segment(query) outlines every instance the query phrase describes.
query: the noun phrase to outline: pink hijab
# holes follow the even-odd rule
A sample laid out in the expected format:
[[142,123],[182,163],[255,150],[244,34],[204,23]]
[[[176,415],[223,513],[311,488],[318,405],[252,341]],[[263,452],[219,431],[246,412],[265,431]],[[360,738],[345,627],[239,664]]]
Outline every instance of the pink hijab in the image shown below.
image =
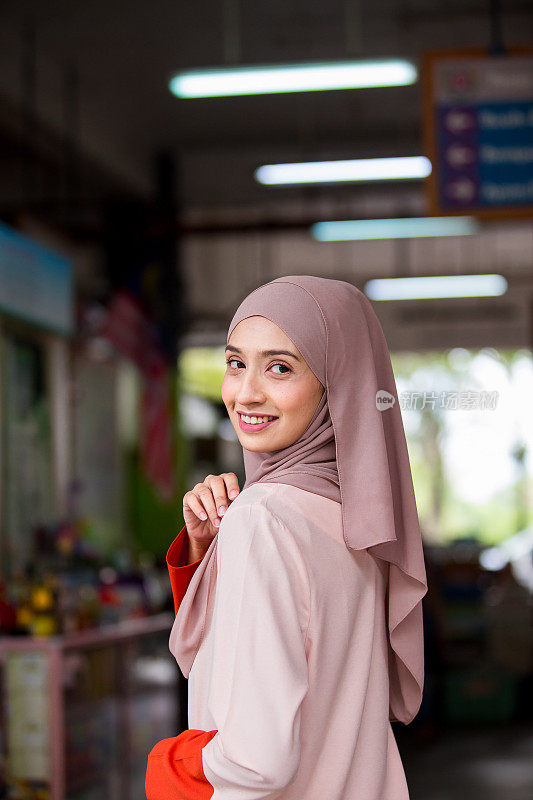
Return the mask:
[[[427,591],[425,564],[405,435],[388,347],[379,321],[367,296],[348,282],[306,275],[279,277],[255,289],[241,303],[230,322],[227,338],[242,319],[257,315],[266,317],[283,330],[304,357],[311,370],[326,389],[309,424],[298,440],[288,447],[274,452],[257,453],[244,449],[246,480],[243,489],[257,482],[288,483],[342,503],[343,536],[348,549],[369,549],[387,575],[386,611],[389,637],[390,719],[408,724],[416,715],[421,704],[424,680],[422,600]],[[188,595],[183,601],[171,635],[171,647],[181,667],[190,669],[203,629],[203,620],[188,618],[195,604],[200,617],[212,590],[216,572],[213,560],[217,536],[193,577]],[[206,583],[201,576],[207,572],[211,578]]]

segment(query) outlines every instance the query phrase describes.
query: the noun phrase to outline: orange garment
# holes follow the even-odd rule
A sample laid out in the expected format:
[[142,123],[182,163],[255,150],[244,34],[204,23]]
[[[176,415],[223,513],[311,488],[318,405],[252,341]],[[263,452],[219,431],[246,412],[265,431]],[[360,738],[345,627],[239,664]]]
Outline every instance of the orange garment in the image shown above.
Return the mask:
[[185,524],[170,546],[167,552],[166,559],[174,601],[175,613],[176,615],[189,583],[197,568],[201,564],[202,558],[191,564],[187,564],[188,556],[188,536]]
[[[212,796],[214,789],[204,775],[202,761],[202,749],[218,731],[205,731],[194,729],[187,729],[178,736],[160,740],[149,753],[145,783],[147,800],[206,800]],[[192,576],[203,559],[188,565],[188,537],[185,525],[172,543],[167,553],[166,560],[169,573],[176,615]]]

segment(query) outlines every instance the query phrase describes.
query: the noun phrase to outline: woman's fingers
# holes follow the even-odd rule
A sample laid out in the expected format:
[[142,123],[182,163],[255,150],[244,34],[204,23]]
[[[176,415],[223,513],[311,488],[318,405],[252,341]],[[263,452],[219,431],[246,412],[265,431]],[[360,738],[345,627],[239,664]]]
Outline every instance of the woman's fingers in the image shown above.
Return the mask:
[[240,490],[238,479],[235,473],[223,473],[221,477],[224,479],[226,487],[226,491],[229,499],[232,500],[236,498],[239,494]]
[[[213,496],[215,507],[220,518],[226,513],[230,501],[228,488],[234,489],[234,482],[231,478],[229,473],[224,473],[217,476],[212,475],[205,479],[211,490]],[[236,475],[234,477],[236,482]]]
[[195,493],[199,499],[212,524],[216,527],[219,527],[220,521],[212,492],[208,485],[205,483],[198,484],[194,489]]
[[183,501],[183,507],[185,512],[187,506],[200,520],[207,520],[207,514],[202,504],[198,498],[192,490],[187,492],[184,496]]
[[233,473],[223,473],[219,475],[208,475],[203,482],[197,484],[183,496],[183,508],[185,521],[191,532],[194,530],[197,534],[210,523],[216,531],[220,525],[221,519],[230,504],[240,492],[237,476]]

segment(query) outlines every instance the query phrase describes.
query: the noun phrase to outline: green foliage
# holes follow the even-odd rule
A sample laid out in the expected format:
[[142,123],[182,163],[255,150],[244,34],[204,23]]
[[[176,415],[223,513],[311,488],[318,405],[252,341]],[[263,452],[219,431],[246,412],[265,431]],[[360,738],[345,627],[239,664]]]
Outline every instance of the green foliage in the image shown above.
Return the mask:
[[[488,545],[499,543],[529,524],[533,524],[533,509],[526,499],[533,497],[533,479],[524,474],[527,454],[527,442],[510,440],[507,451],[501,457],[510,458],[522,466],[522,473],[509,485],[497,491],[484,503],[468,502],[457,494],[446,471],[446,453],[451,437],[448,415],[455,412],[440,407],[437,402],[434,408],[420,405],[402,410],[408,444],[411,467],[421,527],[429,541],[443,543],[467,536],[471,536]],[[474,365],[481,352],[457,348],[446,352],[391,353],[391,359],[400,397],[403,391],[430,391],[480,389],[474,377]],[[484,348],[482,354],[491,358],[503,367],[511,392],[515,369],[531,358],[530,352],[523,349],[506,351]],[[486,425],[487,436],[491,435],[493,419],[485,417],[481,424]],[[476,452],[472,456],[472,470],[476,469]]]
[[209,399],[215,402],[220,402],[221,398],[220,391],[226,368],[224,348],[200,347],[185,349],[181,354],[179,360],[180,389],[187,392]]

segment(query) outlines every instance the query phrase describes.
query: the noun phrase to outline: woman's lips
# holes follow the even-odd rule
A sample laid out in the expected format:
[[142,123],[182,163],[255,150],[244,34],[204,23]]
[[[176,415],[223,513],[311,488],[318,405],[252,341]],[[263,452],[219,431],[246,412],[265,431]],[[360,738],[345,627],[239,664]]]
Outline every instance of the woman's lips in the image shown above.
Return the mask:
[[264,423],[253,424],[244,422],[240,413],[238,414],[239,420],[239,425],[241,429],[247,432],[257,432],[263,429],[277,421],[277,418],[271,420]]

